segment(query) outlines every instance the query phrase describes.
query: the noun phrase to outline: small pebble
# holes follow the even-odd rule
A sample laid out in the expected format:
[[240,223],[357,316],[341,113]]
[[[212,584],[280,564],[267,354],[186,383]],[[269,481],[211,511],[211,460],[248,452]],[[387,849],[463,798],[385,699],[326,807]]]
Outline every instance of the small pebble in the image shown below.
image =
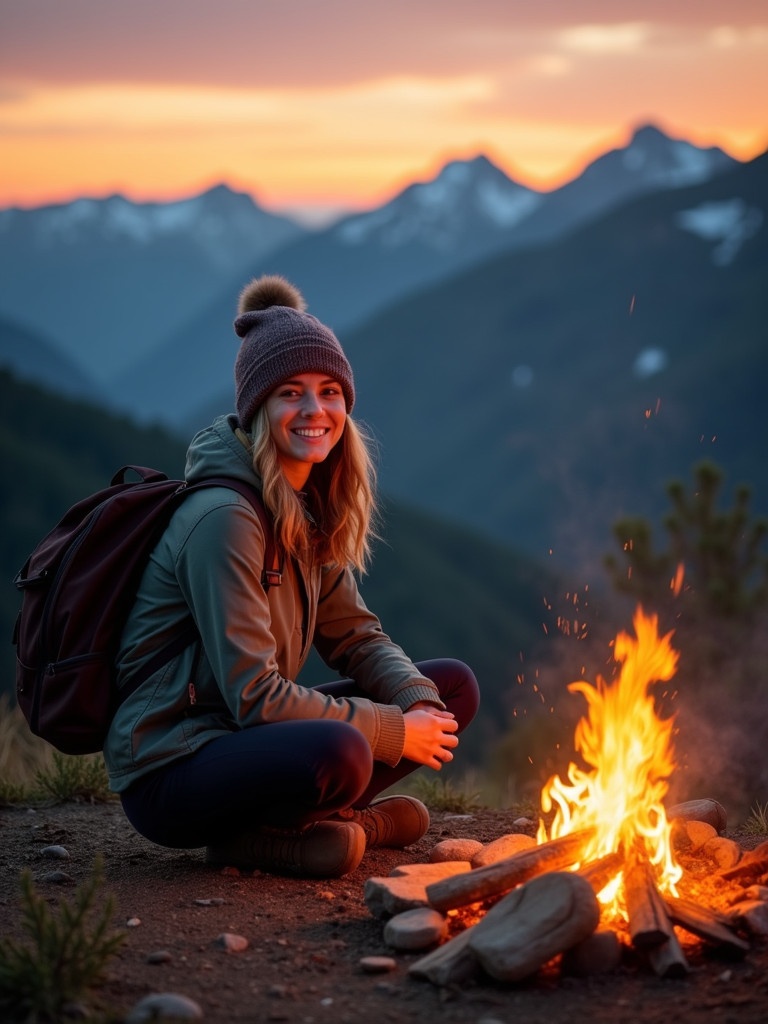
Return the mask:
[[360,959],[359,963],[362,970],[366,973],[382,973],[394,971],[398,965],[394,958],[385,956],[367,956]]
[[200,898],[193,901],[195,905],[202,906],[222,906],[225,902],[223,898]]
[[167,963],[172,961],[173,957],[170,951],[166,950],[159,950],[149,954],[146,959],[146,963],[155,965]]
[[48,872],[42,876],[42,881],[47,883],[58,884],[75,884],[74,878],[70,875],[63,871],[57,870],[56,871]]
[[136,1004],[125,1019],[125,1024],[144,1024],[150,1022],[203,1020],[203,1012],[199,1004],[186,996],[174,993],[157,993],[145,997]]
[[136,917],[131,917],[126,922],[126,927],[133,928],[140,926],[142,922],[140,918]]
[[242,952],[249,947],[249,940],[243,936],[230,933],[223,933],[216,938],[215,945],[228,953],[235,953]]
[[60,845],[51,845],[43,848],[40,852],[41,856],[53,859],[64,860],[70,859],[69,851],[64,847]]

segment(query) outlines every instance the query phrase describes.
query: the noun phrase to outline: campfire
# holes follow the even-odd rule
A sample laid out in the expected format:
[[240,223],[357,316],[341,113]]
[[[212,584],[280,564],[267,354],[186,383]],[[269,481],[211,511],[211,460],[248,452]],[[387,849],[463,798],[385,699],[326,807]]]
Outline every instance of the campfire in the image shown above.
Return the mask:
[[[690,969],[678,934],[713,945],[735,957],[749,950],[740,915],[716,910],[678,890],[685,874],[674,849],[687,841],[686,827],[696,831],[697,818],[710,819],[699,827],[716,836],[725,826],[725,810],[715,801],[692,801],[667,815],[664,802],[675,766],[673,743],[674,718],[658,715],[653,688],[674,676],[678,660],[671,633],[660,637],[657,618],[637,609],[633,623],[635,636],[621,631],[613,643],[618,676],[611,682],[573,682],[569,689],[585,698],[588,710],[575,729],[574,744],[582,765],[570,763],[564,780],[556,775],[544,785],[541,796],[542,817],[536,838],[517,836],[517,852],[475,864],[432,857],[435,863],[398,868],[390,879],[368,879],[365,901],[376,916],[389,918],[384,937],[399,949],[434,948],[409,967],[410,973],[441,985],[462,982],[482,971],[500,981],[517,981],[558,956],[602,969],[618,960],[628,945],[661,977],[680,977]],[[732,843],[720,863],[722,880],[762,881],[768,870],[768,850],[745,855]]]

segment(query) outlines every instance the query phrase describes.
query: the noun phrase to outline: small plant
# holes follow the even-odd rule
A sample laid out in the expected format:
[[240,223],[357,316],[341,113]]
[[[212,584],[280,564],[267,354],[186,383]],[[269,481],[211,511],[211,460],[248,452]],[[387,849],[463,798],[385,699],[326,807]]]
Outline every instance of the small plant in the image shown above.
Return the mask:
[[479,794],[455,787],[449,779],[435,779],[417,775],[413,778],[410,788],[413,795],[422,800],[430,810],[454,813],[468,813],[479,808],[480,804]]
[[0,939],[0,1007],[3,1021],[22,1021],[28,1024],[59,1019],[68,1005],[82,1001],[87,992],[102,980],[107,961],[115,954],[125,938],[123,933],[109,931],[114,907],[112,898],[108,897],[97,915],[94,911],[95,900],[103,880],[103,862],[97,856],[91,876],[77,889],[71,903],[62,899],[55,914],[43,897],[36,892],[30,871],[26,870],[21,874],[21,893],[24,930],[30,941],[27,945],[5,938]]
[[768,835],[768,803],[764,804],[757,803],[752,807],[750,817],[744,822],[744,830],[747,834],[754,835]]
[[25,802],[31,799],[31,784],[37,772],[51,766],[53,747],[32,733],[19,707],[4,694],[0,698],[0,806]]
[[94,803],[108,802],[115,798],[109,789],[109,781],[102,755],[76,756],[63,755],[57,752],[53,754],[51,766],[38,770],[33,785],[42,798],[56,802],[79,801]]

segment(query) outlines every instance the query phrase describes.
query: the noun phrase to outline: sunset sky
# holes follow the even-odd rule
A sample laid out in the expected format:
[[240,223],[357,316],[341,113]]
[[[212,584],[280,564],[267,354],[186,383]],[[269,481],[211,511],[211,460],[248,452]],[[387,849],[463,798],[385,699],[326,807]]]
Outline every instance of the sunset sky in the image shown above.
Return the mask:
[[763,0],[475,0],[113,0],[0,0],[0,206],[29,206],[120,192],[136,200],[182,198],[221,182],[249,192],[267,209],[297,211],[366,208],[383,202],[409,182],[431,178],[446,160],[485,153],[520,183],[547,190],[572,177],[600,152],[626,143],[634,128],[647,122],[701,145],[719,145],[742,160],[768,149],[768,4]]

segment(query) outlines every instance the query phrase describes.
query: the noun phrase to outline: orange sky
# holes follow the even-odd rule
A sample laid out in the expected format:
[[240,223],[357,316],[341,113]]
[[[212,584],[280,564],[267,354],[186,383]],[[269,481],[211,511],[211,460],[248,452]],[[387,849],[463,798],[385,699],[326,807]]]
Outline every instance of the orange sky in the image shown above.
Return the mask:
[[575,175],[594,155],[626,142],[633,128],[646,122],[702,145],[719,145],[743,160],[768,149],[768,6],[764,0],[695,0],[691,5],[667,0],[471,0],[139,0],[0,0],[0,206],[34,205],[119,191],[135,199],[167,199],[190,195],[220,181],[249,192],[270,209],[361,208],[381,203],[405,184],[432,176],[447,159],[485,153],[519,182],[549,189]]

